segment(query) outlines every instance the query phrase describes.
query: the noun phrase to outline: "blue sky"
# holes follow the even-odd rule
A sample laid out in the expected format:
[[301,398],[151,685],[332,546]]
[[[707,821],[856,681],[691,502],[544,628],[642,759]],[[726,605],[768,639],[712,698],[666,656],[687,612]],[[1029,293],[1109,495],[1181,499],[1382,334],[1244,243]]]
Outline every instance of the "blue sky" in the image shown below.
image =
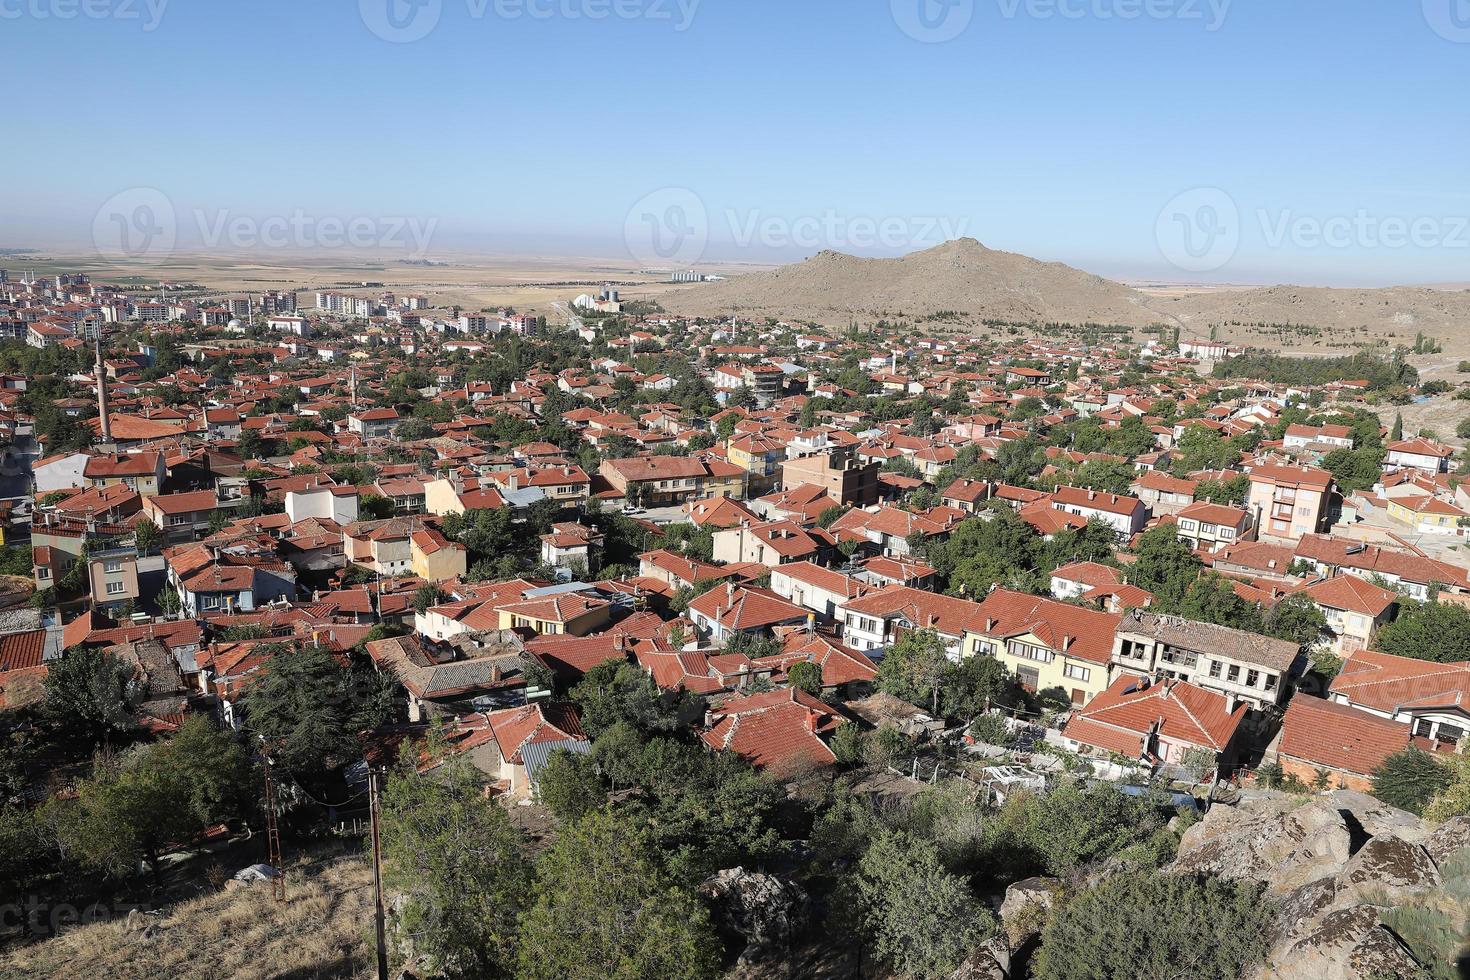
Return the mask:
[[[942,0],[733,0],[419,0],[388,22],[382,0],[0,0],[11,123],[0,246],[87,242],[103,202],[133,188],[156,188],[174,208],[182,247],[228,219],[259,222],[273,216],[432,222],[432,255],[462,250],[646,257],[636,242],[640,200],[662,221],[671,192],[698,227],[699,246],[670,260],[792,260],[827,246],[871,255],[898,254],[954,234],[1111,276],[1188,281],[1376,284],[1470,280],[1470,0],[1156,0]],[[426,37],[395,42],[393,22]],[[58,17],[80,3],[99,16]]]

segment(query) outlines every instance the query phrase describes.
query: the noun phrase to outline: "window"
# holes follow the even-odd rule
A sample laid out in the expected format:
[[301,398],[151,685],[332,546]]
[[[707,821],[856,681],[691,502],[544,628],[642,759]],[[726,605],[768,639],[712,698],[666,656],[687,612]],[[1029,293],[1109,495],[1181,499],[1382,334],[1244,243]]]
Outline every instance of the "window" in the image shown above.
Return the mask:
[[1067,664],[1064,668],[1064,673],[1066,677],[1084,682],[1090,681],[1090,669],[1071,664]]
[[106,584],[106,594],[111,595],[117,595],[122,594],[125,590],[125,585],[121,582],[110,582]]
[[169,520],[169,525],[172,527],[182,526],[189,523],[188,515],[170,515]]
[[1276,690],[1278,683],[1278,676],[1274,674],[1266,674],[1264,688],[1267,691],[1272,691]]
[[1047,648],[1018,641],[1011,641],[1008,645],[1009,652],[1015,656],[1044,663],[1049,663],[1054,659],[1055,653]]
[[220,605],[219,597],[215,595],[206,595],[201,597],[201,607],[205,609],[218,609]]
[[1230,665],[1227,672],[1227,680],[1233,683],[1239,683],[1240,669],[1239,665]]
[[122,571],[122,564],[120,560],[106,560],[103,564],[104,571],[108,573],[116,573]]
[[1259,671],[1252,669],[1247,671],[1246,676],[1245,685],[1251,687],[1257,687],[1260,675]]
[[1218,661],[1210,661],[1209,676],[1217,679],[1221,676],[1222,670],[1222,664]]

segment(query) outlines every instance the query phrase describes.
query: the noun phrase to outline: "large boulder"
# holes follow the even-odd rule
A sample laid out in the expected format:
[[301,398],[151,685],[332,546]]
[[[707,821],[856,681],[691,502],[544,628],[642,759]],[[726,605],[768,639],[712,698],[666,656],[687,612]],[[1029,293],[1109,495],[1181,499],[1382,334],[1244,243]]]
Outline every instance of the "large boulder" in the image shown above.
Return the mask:
[[742,962],[752,962],[782,953],[789,948],[792,938],[805,922],[807,911],[807,895],[800,887],[776,876],[736,867],[719,871],[700,885],[700,891],[712,904],[716,926],[726,934],[742,940],[747,944],[740,958]]
[[1357,906],[1329,913],[1317,921],[1299,938],[1275,949],[1257,975],[1260,980],[1369,980],[1419,976],[1420,964],[1398,938],[1383,925],[1377,909],[1370,906]]
[[1272,896],[1285,896],[1307,883],[1340,874],[1354,852],[1354,835],[1345,816],[1327,799],[1316,799],[1302,804],[1292,800],[1271,799],[1253,801],[1251,806],[1212,808],[1204,819],[1185,831],[1173,869],[1180,872],[1198,873],[1231,880],[1265,881]]
[[1011,954],[1004,937],[999,935],[988,940],[973,953],[950,975],[949,980],[1008,980],[1011,963]]
[[1438,867],[1442,867],[1455,852],[1470,846],[1470,817],[1456,816],[1439,825],[1425,842],[1426,851]]
[[1416,843],[1423,843],[1429,837],[1429,829],[1421,818],[1409,812],[1389,805],[1365,793],[1351,790],[1338,790],[1324,797],[1328,804],[1338,809],[1353,832],[1359,846],[1366,838],[1390,835]]
[[1441,877],[1424,846],[1391,836],[1379,836],[1371,839],[1351,858],[1338,878],[1334,904],[1340,907],[1356,904],[1400,905],[1441,886]]
[[1045,922],[1048,911],[1052,908],[1063,885],[1059,879],[1047,877],[1034,877],[1019,881],[1007,887],[1000,911],[1000,916],[1006,937],[1012,950],[1018,949],[1029,940],[1040,934]]

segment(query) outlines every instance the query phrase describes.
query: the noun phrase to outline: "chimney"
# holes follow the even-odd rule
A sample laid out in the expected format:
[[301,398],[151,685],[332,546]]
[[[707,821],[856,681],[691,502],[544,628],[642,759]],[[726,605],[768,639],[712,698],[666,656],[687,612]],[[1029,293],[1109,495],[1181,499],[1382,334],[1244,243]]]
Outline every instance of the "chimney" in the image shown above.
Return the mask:
[[994,618],[987,617],[985,621],[985,632],[990,632],[994,629],[996,622]]
[[807,717],[809,730],[814,733],[816,732],[819,725],[819,716],[817,712],[813,711],[809,711]]
[[1088,490],[1088,500],[1091,501],[1095,500],[1096,496],[1096,490]]
[[1069,635],[1063,638],[1062,647],[1063,653],[1069,650],[1075,639],[1075,637]]

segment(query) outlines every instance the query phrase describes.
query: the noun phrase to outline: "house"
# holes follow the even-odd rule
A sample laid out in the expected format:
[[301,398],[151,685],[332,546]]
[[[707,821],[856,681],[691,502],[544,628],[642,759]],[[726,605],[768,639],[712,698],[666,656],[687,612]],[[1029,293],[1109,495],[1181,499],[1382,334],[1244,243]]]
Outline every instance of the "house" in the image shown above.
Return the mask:
[[520,637],[513,633],[475,633],[472,641],[459,646],[431,641],[413,634],[368,642],[364,648],[378,671],[394,677],[406,694],[408,720],[414,724],[435,716],[443,717],[502,706],[509,700],[523,700],[531,660]]
[[771,573],[770,588],[775,594],[829,621],[837,618],[840,609],[852,600],[867,593],[872,587],[849,575],[806,561],[779,564]]
[[219,509],[219,501],[213,489],[174,494],[147,496],[142,499],[142,513],[163,532],[164,541],[171,544],[192,540],[200,533],[207,530],[212,519]]
[[601,532],[576,522],[554,523],[550,532],[540,536],[542,562],[548,566],[571,570],[579,568],[584,575],[594,567],[596,551],[601,547],[604,537]]
[[785,683],[788,670],[797,663],[812,663],[821,671],[821,686],[824,696],[831,693],[844,699],[863,697],[870,693],[877,676],[877,665],[865,655],[820,632],[794,631],[785,637],[782,652],[756,661],[759,666],[771,666],[776,669],[772,679]]
[[1417,534],[1459,534],[1465,526],[1470,525],[1470,512],[1430,494],[1391,497],[1387,503],[1387,515],[1391,519],[1407,525]]
[[1306,670],[1306,662],[1299,644],[1223,626],[1135,610],[1122,617],[1117,628],[1110,661],[1119,671],[1173,678],[1215,692],[1234,702],[1242,701],[1254,710],[1284,703],[1296,678]]
[[840,607],[840,619],[843,630],[842,637],[844,644],[858,651],[887,650],[906,633],[917,630],[932,629],[945,641],[946,651],[952,660],[961,660],[961,642],[977,608],[976,603],[963,599],[929,592],[903,585],[892,585],[849,600]]
[[705,492],[705,485],[710,476],[710,470],[704,461],[686,457],[666,456],[647,456],[605,460],[600,464],[599,473],[610,485],[630,502],[635,501],[644,506],[660,506],[681,504],[693,498],[711,495]]
[[1421,552],[1386,547],[1353,539],[1310,534],[1300,540],[1293,551],[1295,560],[1309,564],[1319,574],[1328,576],[1346,574],[1372,580],[1380,580],[1418,602],[1427,601],[1432,587],[1455,592],[1470,592],[1470,578],[1465,568],[1430,558]]
[[403,515],[418,514],[425,512],[426,493],[424,483],[415,477],[407,476],[397,478],[379,479],[373,487],[377,494],[392,501],[395,514]]
[[1119,569],[1092,561],[1081,561],[1058,567],[1052,573],[1050,579],[1050,590],[1053,597],[1063,600],[1079,598],[1099,588],[1113,588],[1123,584],[1123,578]]
[[1292,542],[1305,535],[1319,533],[1326,527],[1334,484],[1330,472],[1312,467],[1277,464],[1255,466],[1249,473],[1250,487],[1246,509],[1253,515],[1258,535],[1267,541]]
[[774,486],[780,465],[787,455],[784,443],[756,433],[749,433],[728,439],[726,446],[726,457],[731,464],[740,468],[746,475],[747,486],[746,497],[765,492]]
[[35,461],[32,465],[32,473],[34,484],[34,492],[37,498],[56,491],[87,486],[89,482],[83,476],[85,467],[92,457],[86,453],[74,451],[60,453]]
[[882,463],[861,461],[850,446],[833,451],[784,460],[779,464],[781,485],[788,488],[803,484],[821,487],[827,495],[839,504],[861,508],[877,504],[879,496],[878,477]]
[[823,739],[846,721],[826,704],[802,691],[786,688],[734,698],[709,711],[700,738],[713,750],[731,752],[755,767],[782,777],[789,777],[833,764],[837,758]]
[[1155,683],[1150,677],[1125,673],[1067,721],[1062,736],[1073,750],[1113,753],[1154,765],[1181,765],[1189,753],[1201,751],[1213,756],[1219,774],[1229,774],[1236,766],[1246,708],[1213,691],[1170,678]]
[[1051,497],[1051,507],[1055,510],[1078,516],[1088,521],[1097,520],[1112,527],[1119,540],[1126,541],[1143,529],[1148,519],[1148,509],[1139,498],[1064,485],[1056,488]]
[[90,596],[95,609],[113,617],[140,598],[138,572],[138,557],[136,549],[130,547],[99,550],[88,554],[88,578]]
[[772,568],[789,562],[812,561],[821,557],[831,538],[820,530],[808,530],[793,521],[785,520],[722,529],[713,533],[713,558],[721,563],[758,563]]
[[89,457],[85,462],[82,475],[87,484],[95,488],[122,485],[145,496],[159,493],[166,474],[164,455],[156,452],[140,452],[120,455],[102,455]]
[[1314,583],[1300,590],[1300,594],[1310,599],[1322,610],[1333,638],[1331,647],[1340,656],[1350,655],[1353,651],[1371,648],[1378,629],[1392,619],[1396,611],[1397,594],[1374,583],[1352,575],[1341,575]]
[[177,571],[170,561],[169,578],[179,596],[181,609],[185,616],[197,617],[212,613],[232,613],[251,612],[275,600],[293,600],[296,594],[295,571],[285,562],[258,565],[248,564],[219,564],[212,562],[186,574]]
[[288,490],[285,496],[285,510],[293,524],[308,519],[329,520],[344,526],[356,522],[359,518],[359,494],[356,487],[319,484],[298,490]]
[[639,556],[639,576],[665,583],[672,590],[697,587],[700,583],[723,580],[731,574],[720,567],[693,559],[661,549],[644,553]]
[[692,600],[688,605],[687,614],[701,635],[709,638],[711,642],[723,645],[736,633],[769,634],[776,626],[805,624],[808,616],[807,610],[788,602],[769,590],[753,587],[739,587],[727,582],[723,587],[717,586]]
[[527,629],[539,634],[565,634],[584,636],[604,629],[610,621],[612,608],[607,600],[594,595],[577,592],[558,592],[542,589],[527,592],[522,599],[496,605],[500,629]]
[[1454,452],[1453,448],[1424,437],[1411,438],[1388,443],[1385,468],[1394,471],[1408,469],[1416,469],[1432,475],[1447,471]]
[[1130,491],[1156,515],[1176,514],[1193,503],[1198,481],[1178,478],[1156,469],[1150,469],[1140,474],[1130,485]]
[[1413,739],[1409,723],[1380,717],[1344,704],[1300,694],[1288,704],[1280,729],[1267,750],[1264,761],[1276,761],[1287,775],[1295,776],[1307,785],[1314,785],[1320,772],[1327,772],[1334,787],[1371,793],[1374,773],[1388,757],[1416,744],[1422,749],[1433,750],[1435,745],[1426,738]]
[[467,570],[467,549],[461,544],[448,540],[438,528],[426,526],[409,534],[410,565],[413,575],[430,583],[437,583],[464,578]]
[[1289,449],[1302,449],[1310,447],[1324,447],[1329,450],[1342,449],[1352,449],[1354,445],[1353,431],[1351,427],[1345,425],[1325,424],[1315,426],[1298,423],[1287,426],[1283,437],[1283,447]]
[[1176,513],[1176,529],[1179,539],[1197,551],[1215,553],[1245,538],[1250,530],[1250,514],[1239,508],[1205,502],[1192,503]]
[[1359,711],[1408,726],[1413,737],[1426,739],[1437,748],[1453,751],[1470,730],[1470,662],[1437,663],[1363,650],[1348,658],[1329,688],[1328,699]]
[[396,410],[392,408],[375,408],[355,412],[348,415],[346,419],[348,430],[361,436],[365,439],[388,438],[392,436],[401,420]]
[[982,509],[985,502],[989,500],[993,492],[993,484],[988,482],[959,478],[951,482],[941,493],[941,502],[946,506],[972,514]]
[[1052,599],[1033,596],[998,588],[974,608],[964,629],[963,648],[965,657],[984,655],[995,657],[1015,673],[1022,687],[1032,692],[1059,690],[1075,705],[1083,705],[1107,688],[1114,638],[1121,616],[1087,609]]
[[487,770],[506,786],[507,795],[515,799],[527,799],[534,791],[534,774],[544,766],[551,753],[559,749],[584,754],[590,747],[575,707],[567,704],[536,703],[492,712],[485,716],[498,764]]

